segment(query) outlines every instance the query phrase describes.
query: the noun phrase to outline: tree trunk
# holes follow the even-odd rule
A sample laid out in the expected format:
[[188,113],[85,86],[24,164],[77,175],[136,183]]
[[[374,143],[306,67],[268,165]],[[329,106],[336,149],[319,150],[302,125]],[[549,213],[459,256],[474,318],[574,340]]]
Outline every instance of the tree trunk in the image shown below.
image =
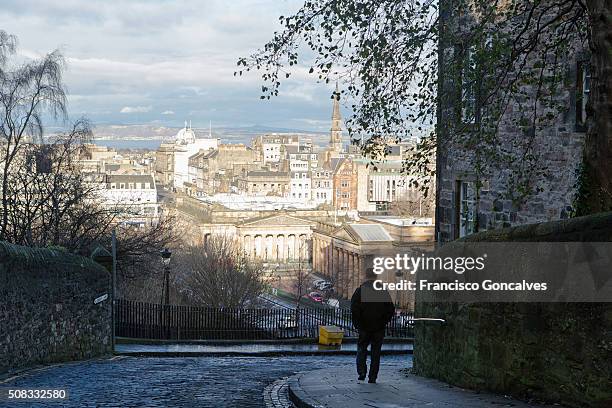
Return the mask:
[[588,213],[594,213],[612,210],[612,0],[586,0],[590,30],[591,74],[591,86],[589,98],[589,123],[585,146],[585,167],[588,183],[592,187],[584,206]]

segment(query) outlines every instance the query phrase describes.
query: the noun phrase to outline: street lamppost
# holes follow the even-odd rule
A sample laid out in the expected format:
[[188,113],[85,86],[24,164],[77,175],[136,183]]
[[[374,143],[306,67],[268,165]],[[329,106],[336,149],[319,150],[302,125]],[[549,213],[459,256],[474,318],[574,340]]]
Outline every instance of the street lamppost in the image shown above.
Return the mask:
[[169,267],[171,255],[171,251],[166,248],[164,248],[161,252],[162,261],[164,265],[164,304],[169,305]]
[[[164,266],[164,307],[160,309],[160,314],[162,309],[165,309],[165,326],[166,338],[170,339],[169,338],[170,332],[169,327],[170,323],[169,304],[169,267],[171,255],[171,251],[165,248],[160,252]],[[160,315],[160,323],[161,321],[161,313]]]

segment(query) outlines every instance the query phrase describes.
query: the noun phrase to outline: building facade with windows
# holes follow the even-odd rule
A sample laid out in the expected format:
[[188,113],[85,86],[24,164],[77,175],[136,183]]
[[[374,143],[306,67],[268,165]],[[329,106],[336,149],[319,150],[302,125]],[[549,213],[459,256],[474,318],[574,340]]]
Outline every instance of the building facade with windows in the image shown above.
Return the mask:
[[309,201],[312,199],[311,190],[312,186],[311,171],[290,171],[291,177],[289,197],[302,201]]
[[268,134],[264,135],[261,135],[252,140],[252,148],[259,154],[261,160],[264,164],[279,163],[282,157],[281,152],[281,148],[284,146],[299,146],[300,142],[298,135],[286,134]]
[[[312,266],[314,271],[331,281],[339,297],[350,298],[356,288],[364,282],[366,269],[372,266],[373,258],[387,255],[392,256],[398,253],[409,253],[413,252],[417,256],[425,249],[433,249],[433,226],[430,219],[408,219],[393,217],[372,217],[363,219],[357,223],[347,223],[340,225],[336,225],[319,222],[313,232],[312,237]],[[392,291],[392,296],[397,306],[412,311],[414,303],[414,291]],[[388,276],[382,276],[389,281],[393,281],[399,277],[394,270],[390,270]],[[410,279],[409,273],[405,271],[405,276],[401,276],[402,279]]]
[[[536,93],[537,86],[527,86],[523,88],[526,94],[510,100],[495,127],[485,113],[490,111],[485,100],[486,91],[486,66],[475,56],[474,46],[466,32],[465,16],[455,16],[451,13],[443,13],[445,19],[441,23],[446,30],[453,30],[454,35],[442,36],[453,40],[440,42],[439,88],[440,100],[438,119],[436,174],[436,237],[439,242],[447,242],[480,231],[522,224],[570,218],[576,193],[577,172],[582,163],[587,100],[589,91],[589,81],[587,51],[578,46],[568,53],[559,92],[550,96],[558,108],[554,112],[538,113],[542,117],[547,116],[543,125],[533,125],[524,119],[526,114],[533,115],[533,108],[525,102]],[[457,143],[457,136],[474,134],[482,129],[494,129],[495,147],[480,145],[467,149]],[[500,153],[498,158],[490,154],[491,148]],[[521,158],[537,158],[530,162]],[[441,6],[449,6],[446,0]]]
[[326,204],[333,204],[333,174],[329,168],[319,167],[311,171],[312,189],[311,196],[316,205]]
[[104,179],[99,193],[102,204],[114,211],[117,211],[121,220],[143,225],[150,225],[159,219],[159,208],[155,178],[151,175],[104,175]]
[[331,166],[333,170],[333,204],[336,209],[342,211],[351,211],[357,209],[357,194],[358,190],[357,185],[357,163],[354,162],[352,158],[335,158],[331,160]]
[[244,176],[238,178],[237,183],[239,190],[250,195],[257,195],[261,196],[272,195],[286,197],[290,192],[291,173],[287,172],[281,172],[261,170],[250,171]]

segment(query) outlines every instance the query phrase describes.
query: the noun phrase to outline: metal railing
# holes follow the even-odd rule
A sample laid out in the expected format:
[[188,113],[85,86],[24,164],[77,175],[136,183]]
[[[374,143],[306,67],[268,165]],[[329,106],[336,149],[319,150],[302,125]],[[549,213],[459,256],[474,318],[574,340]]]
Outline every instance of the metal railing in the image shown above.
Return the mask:
[[[345,336],[356,336],[357,332],[352,327],[350,310],[329,308],[325,309],[304,308],[298,309],[275,309],[253,308],[249,309],[229,308],[215,308],[188,306],[154,304],[118,299],[115,314],[116,333],[118,337],[173,340],[246,340],[312,338],[318,337],[318,326],[323,325],[334,325],[343,329]],[[388,337],[407,338],[413,337],[413,326],[412,315],[395,316],[385,329]]]

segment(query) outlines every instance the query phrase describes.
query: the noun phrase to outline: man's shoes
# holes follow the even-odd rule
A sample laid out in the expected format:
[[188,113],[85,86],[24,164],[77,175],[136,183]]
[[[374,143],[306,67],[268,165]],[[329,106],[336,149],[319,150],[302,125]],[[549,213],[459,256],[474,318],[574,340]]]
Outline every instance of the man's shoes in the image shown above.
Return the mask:
[[373,384],[377,383],[376,382],[376,379],[371,379],[371,377],[368,381],[368,383]]
[[358,382],[359,380],[360,382],[365,380],[365,376],[359,376],[358,378]]

